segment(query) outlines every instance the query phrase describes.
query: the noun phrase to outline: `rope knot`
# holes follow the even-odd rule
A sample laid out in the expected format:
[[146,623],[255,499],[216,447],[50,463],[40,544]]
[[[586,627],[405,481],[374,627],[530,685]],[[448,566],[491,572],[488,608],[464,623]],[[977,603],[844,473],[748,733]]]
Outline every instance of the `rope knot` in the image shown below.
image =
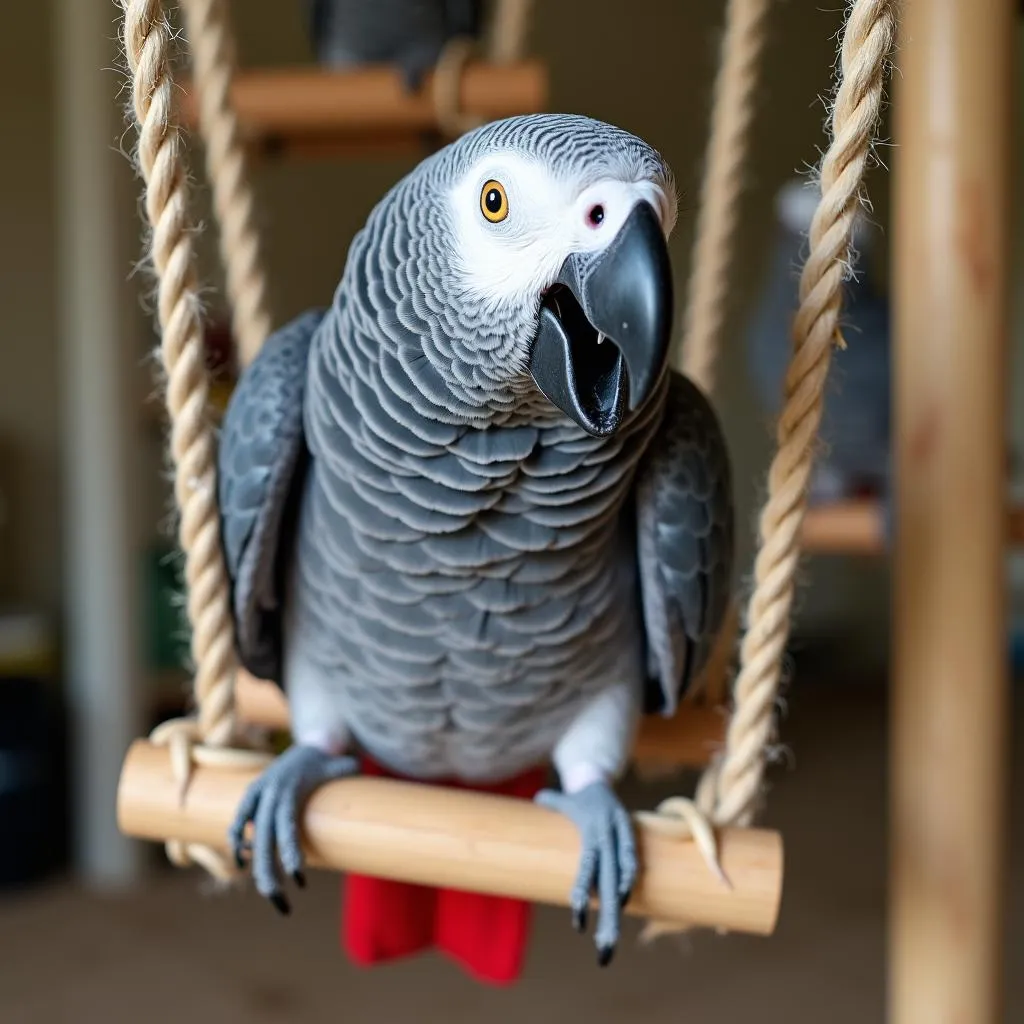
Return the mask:
[[[263,751],[204,745],[199,723],[195,718],[177,718],[162,723],[151,732],[150,739],[154,744],[169,747],[172,773],[178,784],[179,805],[184,805],[194,765],[232,770],[263,769],[272,759],[272,754]],[[226,885],[238,880],[243,872],[222,852],[201,844],[189,843],[172,839],[165,844],[166,855],[174,865],[181,869],[198,863],[216,882]]]
[[155,745],[168,747],[170,756],[172,773],[178,783],[179,789],[178,796],[179,806],[183,806],[192,771],[193,759],[193,749],[201,740],[198,721],[192,718],[177,718],[162,723],[151,732],[150,739]]
[[[709,817],[694,800],[676,795],[662,801],[653,812],[641,811],[634,816],[651,831],[663,836],[680,841],[694,841],[709,869],[724,886],[731,890],[733,886],[720,864],[717,840]],[[689,932],[689,926],[667,921],[649,920],[639,938],[646,943],[665,935]]]

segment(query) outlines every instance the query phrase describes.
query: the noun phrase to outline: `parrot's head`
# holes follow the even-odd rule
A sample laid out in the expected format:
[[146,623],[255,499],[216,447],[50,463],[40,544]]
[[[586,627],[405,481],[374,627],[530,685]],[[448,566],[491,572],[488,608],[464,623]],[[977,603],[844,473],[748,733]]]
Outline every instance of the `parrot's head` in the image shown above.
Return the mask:
[[416,191],[437,215],[419,218],[428,231],[444,234],[442,270],[432,291],[443,290],[441,319],[455,318],[440,359],[458,380],[472,381],[478,393],[511,396],[520,406],[562,411],[591,435],[609,435],[652,394],[666,366],[673,319],[673,288],[667,241],[676,221],[677,203],[672,173],[660,155],[643,140],[613,126],[581,115],[524,115],[488,124],[462,137],[432,158],[431,186]]

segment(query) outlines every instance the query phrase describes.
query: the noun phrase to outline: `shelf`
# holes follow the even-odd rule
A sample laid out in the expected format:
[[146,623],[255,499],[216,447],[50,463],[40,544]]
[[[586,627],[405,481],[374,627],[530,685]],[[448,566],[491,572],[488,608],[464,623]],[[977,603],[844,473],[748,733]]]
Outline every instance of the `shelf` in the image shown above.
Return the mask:
[[[429,74],[419,92],[409,92],[398,69],[382,65],[345,72],[302,67],[240,72],[232,83],[231,100],[248,143],[269,156],[288,151],[318,156],[334,154],[400,153],[421,151],[425,141],[441,132],[433,102]],[[460,81],[460,102],[463,113],[491,120],[522,113],[540,112],[547,106],[548,74],[543,62],[530,60],[503,65],[473,62],[466,65]],[[197,124],[197,101],[190,82],[184,82],[178,115],[185,126],[193,130]]]
[[879,503],[871,499],[856,499],[811,507],[805,514],[801,534],[801,546],[803,551],[809,553],[842,553],[866,555],[882,555],[885,551],[883,514]]
[[[856,499],[809,508],[805,516],[801,536],[802,551],[817,554],[849,554],[871,556],[880,556],[886,553],[882,507],[874,499]],[[1024,507],[1010,506],[1006,514],[1006,543],[1015,546],[1024,545]]]

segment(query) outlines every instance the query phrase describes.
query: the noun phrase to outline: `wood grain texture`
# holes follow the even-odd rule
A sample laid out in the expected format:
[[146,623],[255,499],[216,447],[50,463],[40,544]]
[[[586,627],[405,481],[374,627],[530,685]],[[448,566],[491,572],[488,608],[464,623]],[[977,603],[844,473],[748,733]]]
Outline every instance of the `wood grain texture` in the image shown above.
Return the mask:
[[1008,695],[1004,561],[1007,356],[1013,69],[1017,33],[1014,0],[909,0],[904,6],[896,83],[894,238],[895,271],[897,494],[891,834],[891,943],[889,1019],[894,1024],[994,1024],[1003,1020],[1002,973]]
[[[447,886],[566,906],[578,865],[579,839],[570,820],[528,801],[426,785],[370,778],[355,778],[327,784],[313,794],[302,813],[303,845],[311,866],[363,873],[420,884]],[[642,874],[626,910],[633,914],[760,935],[770,934],[775,927],[781,896],[783,849],[780,835],[769,830],[725,829],[718,834],[721,865],[732,886],[723,885],[707,867],[694,842],[661,835],[645,825],[637,825]],[[231,820],[254,771],[215,769],[197,766],[182,803],[167,750],[143,740],[134,742],[126,757],[117,799],[119,827],[128,835],[151,840],[177,839],[224,849]]]

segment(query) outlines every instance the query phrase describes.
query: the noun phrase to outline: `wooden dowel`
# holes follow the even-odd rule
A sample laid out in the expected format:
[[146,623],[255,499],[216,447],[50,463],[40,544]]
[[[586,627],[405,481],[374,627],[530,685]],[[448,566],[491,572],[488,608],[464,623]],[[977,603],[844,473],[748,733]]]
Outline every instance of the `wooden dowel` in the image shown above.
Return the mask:
[[894,227],[897,479],[891,821],[891,901],[889,1021],[898,1024],[996,1024],[1004,1019],[1002,985],[1007,776],[1008,679],[1004,566],[1006,393],[1008,381],[1009,234],[1014,217],[1010,200],[1017,31],[1015,0],[917,0],[904,4],[895,80]]
[[[804,552],[824,554],[883,555],[886,551],[886,544],[882,510],[878,502],[871,499],[856,499],[812,507],[806,514],[802,527],[801,544]],[[1006,544],[1018,547],[1024,544],[1024,508],[1012,506],[1006,509],[1004,539]]]
[[275,683],[255,678],[241,669],[236,677],[235,688],[236,713],[240,721],[262,728],[281,730],[290,730],[290,717],[288,703],[282,690]]
[[356,132],[341,134],[306,134],[294,133],[257,135],[246,140],[254,159],[264,163],[279,160],[340,161],[364,159],[421,158],[444,142],[437,133],[416,133],[404,131],[385,132]]
[[[713,753],[720,748],[724,740],[726,717],[721,708],[685,702],[675,716],[669,719],[651,715],[644,718],[633,759],[683,767],[702,767],[708,763]],[[241,721],[264,728],[286,730],[290,727],[289,708],[284,695],[278,686],[240,672],[235,685],[236,712]]]
[[801,544],[804,551],[811,553],[848,553],[868,555],[882,554],[885,549],[884,527],[881,507],[878,502],[870,499],[862,499],[837,502],[809,508],[802,523]]
[[657,715],[648,715],[643,718],[632,756],[634,762],[656,765],[668,765],[680,768],[701,768],[710,763],[712,756],[723,748],[728,717],[724,707],[685,701],[673,717],[667,719]]
[[[569,820],[530,801],[375,778],[356,778],[326,784],[312,795],[303,813],[303,845],[311,866],[366,874],[420,884],[454,887],[567,906],[579,856],[578,834]],[[719,835],[720,863],[733,888],[726,886],[711,873],[693,842],[668,838],[638,824],[642,873],[627,910],[633,914],[760,935],[770,934],[775,926],[781,897],[783,846],[778,832],[749,829],[725,829]],[[119,826],[128,836],[162,842],[170,838],[225,849],[227,830],[253,772],[196,767],[182,804],[167,750],[140,739],[129,749],[121,776],[117,805]]]
[[[301,135],[312,136],[407,132],[424,133],[438,129],[429,74],[419,92],[408,91],[398,70],[385,65],[344,72],[307,68],[274,69],[239,73],[233,83],[230,98],[248,137]],[[548,76],[543,62],[528,60],[499,66],[477,61],[467,64],[461,79],[460,105],[463,112],[489,120],[516,114],[542,111],[547,101]],[[186,82],[180,99],[179,118],[188,127],[196,125],[197,105],[190,83]]]

